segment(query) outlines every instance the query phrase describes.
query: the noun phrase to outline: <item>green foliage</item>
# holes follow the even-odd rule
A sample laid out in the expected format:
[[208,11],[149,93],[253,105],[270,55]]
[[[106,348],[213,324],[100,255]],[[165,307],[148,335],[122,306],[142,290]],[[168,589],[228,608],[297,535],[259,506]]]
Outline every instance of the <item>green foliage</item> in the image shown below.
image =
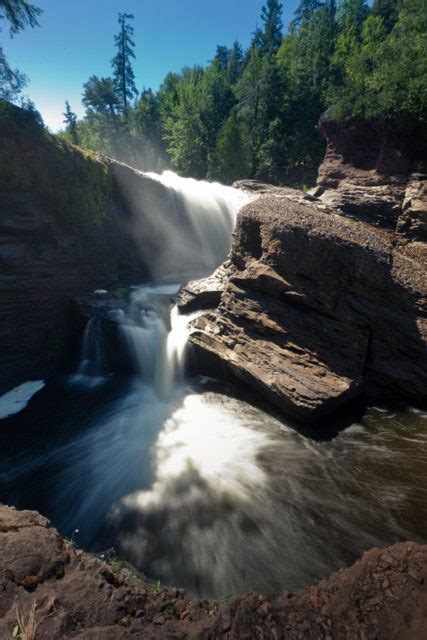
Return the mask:
[[266,5],[263,6],[261,12],[261,19],[264,25],[261,38],[262,48],[265,53],[276,53],[281,45],[283,24],[282,19],[283,5],[277,0],[267,0]]
[[222,126],[217,139],[216,148],[208,178],[218,180],[226,184],[231,184],[235,181],[246,177],[249,173],[249,151],[247,147],[242,127],[238,119],[237,110],[233,109],[230,115]]
[[[31,4],[25,0],[0,0],[0,25],[3,20],[9,22],[9,32],[11,37],[28,26],[33,27],[38,26],[38,17],[43,13],[41,9]],[[22,91],[28,82],[26,76],[17,69],[12,68],[8,62],[2,47],[0,45],[0,99],[11,101],[15,101]]]
[[60,224],[87,227],[99,226],[103,223],[108,207],[110,195],[110,179],[108,164],[91,153],[69,146],[66,141],[48,133],[33,112],[18,108],[0,99],[0,189],[11,191],[30,191],[37,194],[51,204],[52,211]]
[[250,46],[245,53],[237,41],[230,47],[218,44],[214,57],[206,67],[197,66],[167,75],[157,93],[144,88],[138,101],[131,102],[137,94],[131,62],[134,58],[133,30],[129,23],[133,16],[119,14],[120,32],[115,38],[117,53],[112,62],[113,78],[91,77],[84,86],[83,103],[86,108],[86,117],[74,126],[68,121],[63,137],[70,141],[78,139],[80,146],[117,158],[139,168],[159,171],[170,166],[182,175],[219,180],[228,183],[243,177],[257,178],[279,184],[312,185],[325,148],[316,123],[328,107],[339,117],[409,117],[424,121],[427,117],[426,19],[425,0],[374,0],[371,10],[366,0],[301,0],[287,34],[282,38],[282,3],[277,0],[266,0],[262,8],[260,26],[253,35]]
[[386,24],[380,11],[372,12],[363,23],[360,35],[349,25],[339,36],[333,62],[339,71],[338,78],[330,93],[330,103],[336,103],[335,113],[339,116],[357,115],[366,118],[383,115],[409,114],[421,120],[427,120],[427,14],[423,0],[401,0],[398,18],[389,32],[390,21]]
[[28,26],[33,27],[38,26],[38,17],[42,14],[42,10],[34,5],[31,4],[25,0],[0,0],[0,21],[7,20],[10,25],[10,35],[12,36]]

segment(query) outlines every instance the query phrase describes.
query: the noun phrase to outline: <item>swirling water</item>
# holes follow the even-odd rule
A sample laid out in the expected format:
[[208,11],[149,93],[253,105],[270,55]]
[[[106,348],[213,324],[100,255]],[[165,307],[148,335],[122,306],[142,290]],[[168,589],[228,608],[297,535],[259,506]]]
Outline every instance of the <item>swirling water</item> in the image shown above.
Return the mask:
[[135,287],[130,302],[118,317],[125,350],[135,366],[136,375],[104,375],[98,326],[91,324],[83,338],[82,360],[78,372],[87,384],[70,384],[70,379],[51,381],[34,396],[23,411],[0,421],[0,501],[43,511],[66,536],[78,528],[77,543],[94,552],[112,547],[153,579],[185,587],[194,593],[219,597],[248,590],[276,593],[297,588],[329,575],[332,571],[355,560],[366,549],[409,539],[422,541],[426,536],[427,414],[409,409],[395,411],[372,407],[344,426],[326,423],[316,431],[303,430],[248,399],[240,390],[212,381],[185,378],[183,366],[188,318],[179,316],[172,300],[179,284]]

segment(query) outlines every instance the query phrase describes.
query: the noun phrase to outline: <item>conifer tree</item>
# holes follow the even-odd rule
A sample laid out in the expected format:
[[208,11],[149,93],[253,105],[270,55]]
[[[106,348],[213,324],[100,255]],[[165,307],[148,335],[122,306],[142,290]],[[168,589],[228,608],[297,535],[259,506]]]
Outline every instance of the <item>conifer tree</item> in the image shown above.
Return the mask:
[[135,78],[131,60],[135,58],[134,50],[135,44],[132,38],[134,31],[133,27],[127,22],[135,17],[132,14],[120,13],[118,20],[120,27],[119,33],[114,37],[117,53],[112,61],[114,88],[121,100],[123,110],[126,120],[128,115],[128,101],[137,96],[138,94],[135,84]]
[[[0,0],[0,26],[2,21],[9,21],[9,32],[11,37],[22,30],[27,26],[33,27],[39,26],[38,19],[42,12],[42,10],[36,6],[31,4],[25,0]],[[28,81],[25,75],[20,73],[18,69],[13,69],[9,64],[2,47],[0,45],[0,98],[12,101],[16,99],[26,85]]]
[[66,126],[71,138],[72,142],[77,145],[79,141],[78,139],[77,124],[77,115],[72,111],[68,99],[65,104],[65,111],[63,114],[64,118],[63,122]]
[[25,0],[0,0],[0,20],[7,20],[10,24],[10,35],[12,36],[22,30],[27,26],[34,27],[39,26],[38,19],[43,10]]
[[267,4],[262,7],[261,16],[262,21],[264,24],[262,35],[262,47],[264,52],[276,53],[281,45],[283,24],[282,19],[283,5],[277,0],[267,0]]

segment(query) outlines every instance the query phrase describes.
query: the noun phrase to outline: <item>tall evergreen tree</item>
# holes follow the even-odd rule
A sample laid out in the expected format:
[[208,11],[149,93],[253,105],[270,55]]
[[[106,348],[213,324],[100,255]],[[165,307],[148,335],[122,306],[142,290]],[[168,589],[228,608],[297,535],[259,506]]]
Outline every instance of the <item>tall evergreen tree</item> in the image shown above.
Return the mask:
[[72,111],[68,99],[65,104],[65,111],[63,114],[64,118],[63,122],[66,126],[71,138],[72,142],[77,145],[79,141],[78,139],[77,124],[77,115]]
[[264,52],[276,53],[281,45],[282,37],[283,24],[282,20],[283,6],[278,0],[267,0],[267,4],[262,7],[261,18],[264,25],[262,32],[262,48]]
[[292,31],[296,29],[309,20],[312,16],[315,11],[324,4],[323,0],[300,0],[300,3],[295,12],[295,17],[290,26]]
[[390,32],[396,23],[398,19],[401,2],[400,0],[374,0],[372,7],[372,15],[381,17],[384,25],[388,32]]
[[135,17],[132,14],[120,13],[118,20],[120,27],[120,32],[114,37],[117,53],[112,60],[114,87],[121,100],[125,117],[127,120],[128,112],[128,102],[138,95],[135,83],[135,78],[132,66],[131,59],[135,59],[134,49],[135,44],[132,38],[134,31],[133,27],[127,22]]
[[217,45],[216,52],[216,54],[214,60],[217,60],[220,64],[222,69],[225,70],[227,69],[231,52],[226,46],[221,45]]
[[243,69],[243,62],[244,56],[242,48],[239,42],[236,39],[230,52],[227,69],[227,78],[230,84],[234,85],[237,81],[241,74]]

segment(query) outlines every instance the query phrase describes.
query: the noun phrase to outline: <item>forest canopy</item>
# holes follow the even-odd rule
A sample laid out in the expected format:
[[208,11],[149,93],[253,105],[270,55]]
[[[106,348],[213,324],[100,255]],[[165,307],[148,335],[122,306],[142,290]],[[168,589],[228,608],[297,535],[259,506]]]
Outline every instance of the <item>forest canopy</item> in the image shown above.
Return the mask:
[[[218,45],[207,66],[186,67],[179,73],[168,73],[157,92],[147,88],[137,91],[134,69],[137,61],[131,14],[119,14],[117,33],[114,37],[110,77],[90,76],[83,87],[82,101],[86,111],[84,118],[79,121],[67,101],[65,108],[63,137],[80,146],[120,159],[140,168],[159,171],[170,167],[182,175],[230,183],[239,178],[255,178],[279,184],[311,185],[325,147],[317,128],[319,117],[328,109],[337,117],[427,120],[427,11],[425,0],[374,0],[371,7],[363,0],[302,0],[285,34],[282,22],[283,5],[277,0],[266,0],[260,16],[260,28],[256,28],[247,51],[238,42]],[[12,3],[0,0],[0,19],[10,19],[6,12],[9,5],[26,5],[10,24],[13,31],[37,24],[38,13],[35,7],[19,0]],[[0,80],[2,96],[13,100],[18,92],[8,89],[0,51]]]

